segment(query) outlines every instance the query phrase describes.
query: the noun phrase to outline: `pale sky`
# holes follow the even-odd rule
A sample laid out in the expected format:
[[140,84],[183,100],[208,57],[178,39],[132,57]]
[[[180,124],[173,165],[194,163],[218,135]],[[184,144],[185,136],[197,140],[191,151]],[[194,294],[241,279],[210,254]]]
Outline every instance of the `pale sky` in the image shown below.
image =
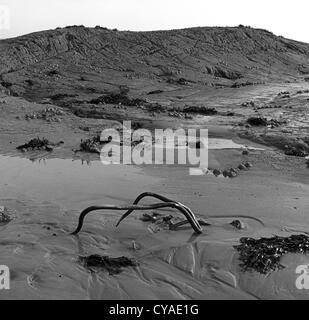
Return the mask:
[[[98,25],[105,27],[136,31],[143,30],[162,30],[202,26],[236,26],[241,24],[268,30],[285,37],[309,43],[309,0],[303,0],[216,0],[128,0],[0,0],[0,38],[7,38],[32,32],[70,25],[83,25],[91,27]],[[10,19],[6,19],[8,10]]]

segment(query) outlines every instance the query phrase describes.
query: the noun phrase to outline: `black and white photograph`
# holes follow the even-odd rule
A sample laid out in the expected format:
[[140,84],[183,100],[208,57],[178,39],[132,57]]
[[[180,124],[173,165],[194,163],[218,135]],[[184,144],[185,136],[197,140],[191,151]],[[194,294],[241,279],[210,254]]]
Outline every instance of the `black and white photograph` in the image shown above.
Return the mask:
[[264,0],[191,0],[0,0],[0,300],[101,300],[102,315],[140,318],[168,316],[201,317],[208,300],[309,300],[309,4],[307,0],[284,1]]

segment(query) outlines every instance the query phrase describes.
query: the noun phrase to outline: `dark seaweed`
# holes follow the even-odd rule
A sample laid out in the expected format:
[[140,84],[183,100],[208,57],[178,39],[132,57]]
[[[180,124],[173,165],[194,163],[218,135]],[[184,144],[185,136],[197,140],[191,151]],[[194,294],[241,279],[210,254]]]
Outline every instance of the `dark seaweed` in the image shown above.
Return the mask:
[[203,106],[185,106],[182,111],[182,112],[187,113],[195,114],[210,115],[214,115],[218,114],[218,112],[215,108],[211,108]]
[[75,150],[75,152],[84,152],[95,153],[100,154],[100,143],[97,139],[97,137],[94,137],[89,139],[83,140],[81,140],[80,147],[80,149],[79,150]]
[[268,122],[266,118],[256,117],[250,117],[247,121],[250,125],[255,126],[267,126],[268,124]]
[[305,235],[292,235],[289,237],[282,237],[276,236],[272,238],[262,238],[258,240],[251,238],[241,238],[240,241],[241,244],[233,247],[239,252],[240,267],[241,267],[243,271],[256,271],[263,274],[267,274],[273,271],[284,268],[284,266],[280,264],[281,257],[286,254],[291,253],[305,254],[309,252],[309,237]]
[[122,272],[123,268],[130,267],[135,267],[139,265],[135,260],[125,257],[111,258],[107,256],[103,256],[95,254],[96,255],[92,255],[84,257],[80,257],[79,260],[86,268],[91,270],[92,272],[94,268],[98,269],[102,269],[106,271],[111,275],[118,274]]
[[46,139],[45,138],[41,139],[38,137],[33,139],[32,139],[27,143],[23,145],[18,146],[16,149],[19,150],[30,150],[28,149],[35,150],[42,150],[51,151],[54,149],[51,147],[51,143]]
[[10,222],[12,219],[12,218],[9,213],[6,207],[5,209],[4,207],[3,211],[1,207],[0,212],[0,225],[2,224],[6,224]]
[[285,155],[291,156],[302,157],[307,157],[308,155],[308,153],[302,148],[290,146],[287,146],[285,151]]
[[267,120],[266,118],[258,117],[251,117],[246,121],[252,126],[270,126],[274,128],[286,124],[286,121],[281,121],[274,119]]

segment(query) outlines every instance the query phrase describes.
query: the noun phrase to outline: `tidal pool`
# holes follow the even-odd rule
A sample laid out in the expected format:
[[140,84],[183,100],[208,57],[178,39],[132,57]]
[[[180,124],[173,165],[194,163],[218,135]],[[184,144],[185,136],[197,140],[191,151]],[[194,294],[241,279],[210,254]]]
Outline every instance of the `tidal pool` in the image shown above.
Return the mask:
[[4,156],[0,156],[0,162],[1,182],[0,187],[1,193],[1,197],[8,197],[13,196],[21,198],[29,198],[35,200],[42,200],[55,202],[64,207],[75,208],[96,203],[110,203],[127,201],[131,201],[140,192],[142,192],[158,180],[153,177],[144,178],[142,169],[135,166],[113,165],[105,165],[98,161],[88,161],[64,159],[44,159],[33,161],[25,158]]

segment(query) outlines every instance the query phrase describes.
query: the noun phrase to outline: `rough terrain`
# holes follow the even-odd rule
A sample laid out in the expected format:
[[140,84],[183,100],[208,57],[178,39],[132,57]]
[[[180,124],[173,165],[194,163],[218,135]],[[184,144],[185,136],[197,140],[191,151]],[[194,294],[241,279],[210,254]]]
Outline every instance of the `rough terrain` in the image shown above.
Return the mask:
[[[242,26],[235,28],[202,28],[142,33],[73,26],[0,41],[0,73],[1,81],[0,112],[0,206],[7,207],[11,218],[0,224],[0,262],[11,267],[11,291],[0,293],[1,298],[60,299],[282,299],[307,298],[306,293],[295,288],[296,266],[308,263],[308,255],[286,255],[281,262],[285,267],[266,276],[255,272],[243,272],[239,266],[238,252],[234,249],[241,237],[285,236],[308,232],[309,178],[307,155],[309,148],[309,45],[278,37],[267,31]],[[105,128],[120,128],[123,120],[131,120],[135,128],[208,128],[212,146],[209,151],[209,174],[190,177],[187,166],[167,165],[123,166],[107,166],[98,161],[100,155],[73,151],[79,149],[81,140],[92,139]],[[195,236],[189,226],[173,232],[143,219],[142,213],[135,213],[116,229],[120,212],[98,212],[89,216],[81,233],[76,238],[68,234],[76,227],[79,213],[88,206],[111,203],[130,204],[138,194],[147,190],[159,193],[188,205],[199,218],[207,219],[211,225],[204,227],[203,235]],[[103,271],[91,272],[79,263],[80,256],[98,255],[114,258],[125,256],[139,263],[113,275]],[[37,137],[48,139],[52,150],[15,149]],[[240,230],[231,224],[241,214],[263,219],[264,226],[243,217]],[[236,172],[235,177],[223,176],[232,169]],[[167,210],[163,214],[179,215],[174,211]],[[231,218],[214,218],[225,214]]]

